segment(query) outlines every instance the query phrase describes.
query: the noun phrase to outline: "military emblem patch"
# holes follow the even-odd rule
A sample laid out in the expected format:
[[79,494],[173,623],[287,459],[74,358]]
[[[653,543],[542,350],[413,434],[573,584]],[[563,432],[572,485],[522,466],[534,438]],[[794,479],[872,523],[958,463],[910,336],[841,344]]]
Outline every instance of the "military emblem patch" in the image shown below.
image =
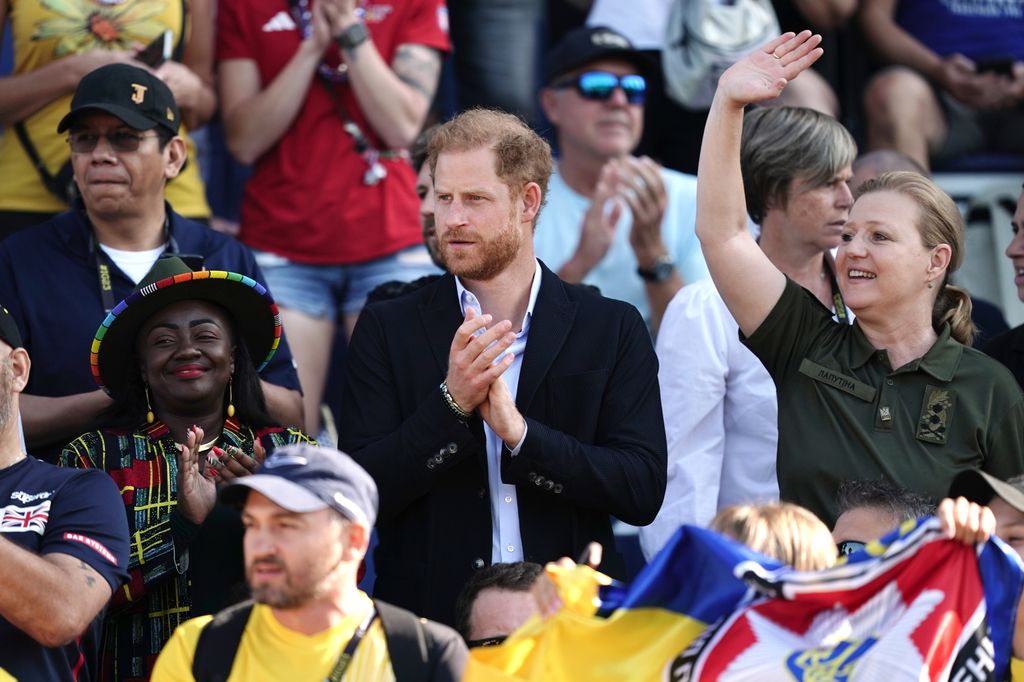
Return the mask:
[[955,392],[949,389],[927,386],[916,436],[918,440],[938,444],[946,444],[948,435],[948,431],[952,418],[952,414],[955,401]]

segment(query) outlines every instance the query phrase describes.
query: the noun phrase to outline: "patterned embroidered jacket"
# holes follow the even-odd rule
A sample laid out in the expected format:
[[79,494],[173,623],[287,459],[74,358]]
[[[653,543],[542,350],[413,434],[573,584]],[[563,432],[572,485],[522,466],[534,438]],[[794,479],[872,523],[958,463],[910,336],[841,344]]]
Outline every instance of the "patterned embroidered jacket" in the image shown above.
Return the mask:
[[[117,483],[127,512],[131,550],[128,582],[112,596],[105,630],[100,679],[121,681],[148,680],[157,656],[177,625],[189,618],[214,612],[245,597],[241,541],[242,529],[238,511],[218,505],[200,527],[192,523],[177,512],[177,446],[166,425],[159,421],[132,431],[108,429],[83,434],[65,446],[60,459],[61,466],[104,469]],[[252,430],[229,417],[217,444],[222,448],[236,446],[252,457],[255,439],[259,439],[267,454],[285,444],[314,441],[299,431],[274,427]]]

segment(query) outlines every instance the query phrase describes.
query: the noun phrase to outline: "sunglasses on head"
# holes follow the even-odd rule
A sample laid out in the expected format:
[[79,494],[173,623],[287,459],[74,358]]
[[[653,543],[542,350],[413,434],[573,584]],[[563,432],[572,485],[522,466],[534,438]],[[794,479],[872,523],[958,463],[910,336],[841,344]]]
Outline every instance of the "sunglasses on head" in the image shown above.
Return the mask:
[[131,130],[116,130],[105,133],[101,133],[85,130],[71,132],[67,138],[73,153],[90,153],[94,151],[101,137],[106,139],[113,151],[124,153],[137,151],[145,138],[158,136],[138,132]]
[[643,103],[645,99],[646,81],[644,77],[636,74],[631,74],[620,76],[609,72],[595,71],[590,71],[553,83],[552,87],[558,89],[574,87],[581,97],[590,100],[604,101],[610,98],[617,87],[622,89],[629,103],[635,105]]
[[837,545],[838,553],[839,557],[848,556],[865,547],[865,543],[858,541],[843,541]]

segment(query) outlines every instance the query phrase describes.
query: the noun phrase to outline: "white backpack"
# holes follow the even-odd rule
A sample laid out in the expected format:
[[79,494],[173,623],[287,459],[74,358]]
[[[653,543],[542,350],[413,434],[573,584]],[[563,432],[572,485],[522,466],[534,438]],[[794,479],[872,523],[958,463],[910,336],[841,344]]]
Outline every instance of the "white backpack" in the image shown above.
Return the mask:
[[720,75],[743,56],[780,34],[778,22],[770,0],[674,0],[668,21],[662,55],[665,89],[668,95],[679,104],[691,110],[704,110],[709,109]]

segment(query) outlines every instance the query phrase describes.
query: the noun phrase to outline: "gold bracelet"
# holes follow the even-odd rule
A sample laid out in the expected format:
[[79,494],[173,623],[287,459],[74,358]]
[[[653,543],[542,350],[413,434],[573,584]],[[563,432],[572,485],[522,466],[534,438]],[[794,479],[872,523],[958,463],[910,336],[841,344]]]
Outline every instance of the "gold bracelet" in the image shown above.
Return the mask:
[[440,385],[440,389],[443,397],[450,411],[460,420],[465,422],[471,418],[472,414],[460,407],[451,395],[449,391],[445,380]]

